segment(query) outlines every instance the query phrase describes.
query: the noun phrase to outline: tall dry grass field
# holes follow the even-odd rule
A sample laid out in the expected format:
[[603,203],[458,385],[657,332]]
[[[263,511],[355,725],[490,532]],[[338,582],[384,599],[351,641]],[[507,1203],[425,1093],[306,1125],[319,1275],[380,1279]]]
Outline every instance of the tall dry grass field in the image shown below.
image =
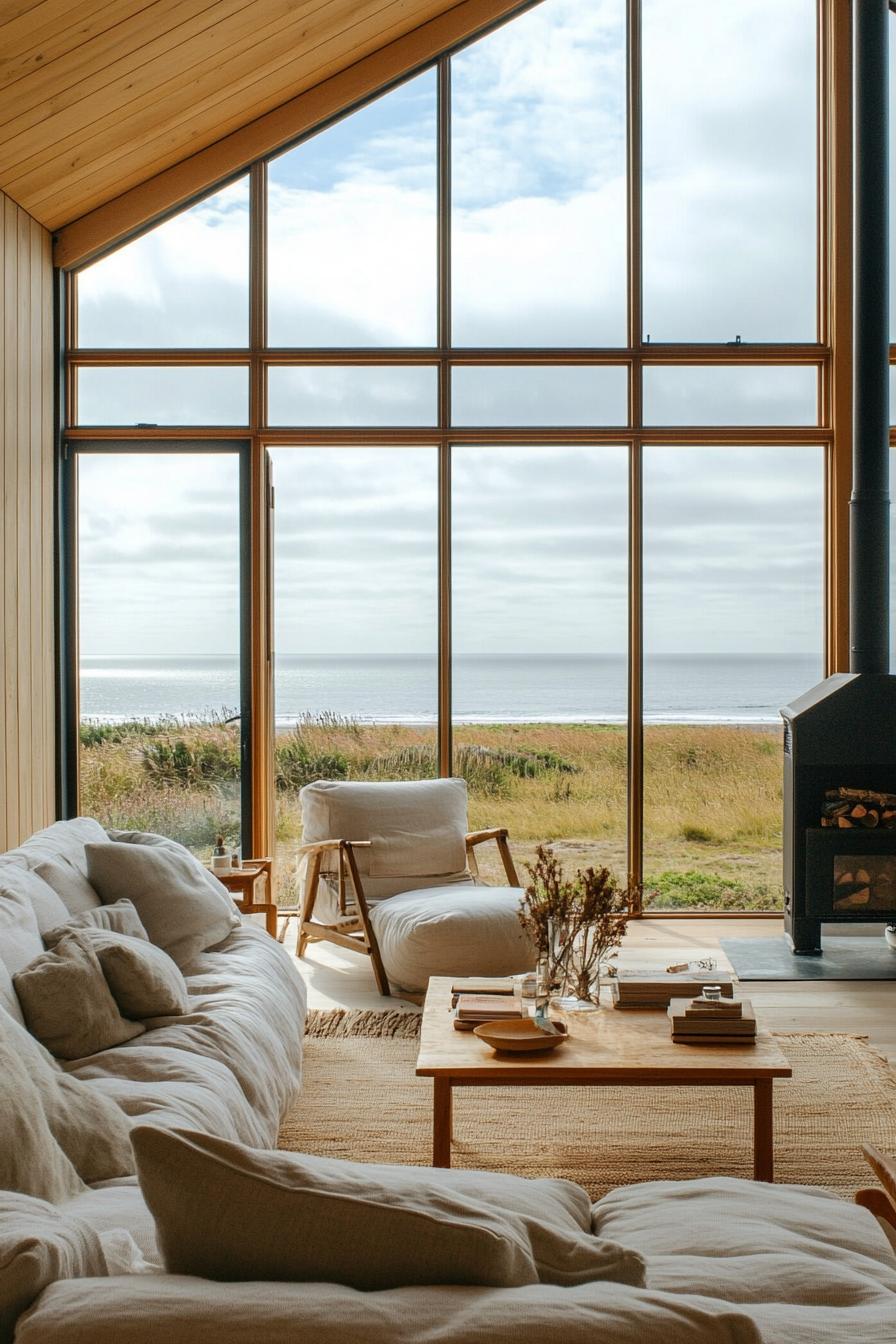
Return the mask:
[[[721,726],[649,726],[645,731],[645,904],[657,908],[780,909],[781,758],[779,736],[772,730]],[[462,725],[455,730],[455,771],[469,782],[471,828],[507,825],[521,869],[538,843],[551,842],[570,864],[608,865],[623,879],[626,871],[627,754],[625,729],[617,726],[564,724]],[[82,811],[123,829],[151,829],[177,837],[205,858],[219,832],[231,846],[239,840],[239,742],[234,725],[175,722],[82,728]],[[283,904],[296,900],[295,852],[302,835],[298,789],[314,778],[407,779],[433,777],[437,770],[435,729],[395,725],[369,726],[325,714],[278,735],[276,746],[279,892]],[[481,856],[485,876],[501,880],[497,854]]]

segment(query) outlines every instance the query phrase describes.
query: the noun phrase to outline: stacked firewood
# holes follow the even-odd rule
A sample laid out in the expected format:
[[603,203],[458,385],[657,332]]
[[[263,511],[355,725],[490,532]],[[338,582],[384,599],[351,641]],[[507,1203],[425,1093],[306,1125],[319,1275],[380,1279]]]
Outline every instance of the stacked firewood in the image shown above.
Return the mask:
[[875,828],[896,829],[896,794],[875,791],[842,787],[827,790],[822,809],[821,826],[845,829],[862,828],[871,829]]

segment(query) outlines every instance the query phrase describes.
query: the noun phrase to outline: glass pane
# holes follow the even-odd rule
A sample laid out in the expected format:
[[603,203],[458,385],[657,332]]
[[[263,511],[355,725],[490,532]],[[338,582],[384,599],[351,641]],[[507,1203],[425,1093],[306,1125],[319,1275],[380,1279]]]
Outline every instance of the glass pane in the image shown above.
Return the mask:
[[[455,446],[452,453],[454,770],[469,780],[471,827],[507,825],[517,860],[531,861],[536,844],[552,839],[569,871],[587,864],[607,864],[625,881],[627,657],[627,451],[621,447],[487,447]],[[496,856],[484,846],[479,861],[484,873],[503,882]]]
[[296,848],[302,834],[298,788],[316,778],[414,779],[437,775],[437,453],[433,448],[351,447],[300,448],[272,449],[276,502],[274,560],[277,841],[282,901],[287,904],[299,898],[295,886]]
[[268,423],[273,425],[318,426],[361,425],[390,427],[401,426],[432,426],[438,422],[438,370],[431,366],[316,366],[273,367],[268,372]]
[[245,347],[248,341],[249,197],[248,178],[243,178],[77,273],[77,324],[79,345],[86,348]]
[[624,0],[585,5],[579,0],[547,0],[452,58],[453,341],[460,346],[582,346],[623,345],[626,339],[626,89]]
[[437,183],[436,74],[431,69],[274,160],[268,165],[268,320],[270,345],[302,347],[431,346],[436,342],[437,255]]
[[[891,499],[890,516],[890,672],[896,672],[896,508]],[[890,463],[891,493],[896,483],[896,449],[890,449]],[[891,390],[891,405],[893,403]]]
[[812,341],[816,339],[816,0],[675,0],[643,0],[644,332],[654,341],[698,342],[757,341]]
[[243,366],[180,367],[174,366],[133,366],[113,367],[87,366],[77,371],[77,424],[81,426],[186,425],[246,425],[248,421],[248,369]]
[[651,425],[815,425],[818,418],[817,404],[818,374],[816,367],[776,367],[757,365],[742,365],[728,367],[645,366],[643,379],[645,423]]
[[457,426],[526,426],[621,425],[627,423],[627,369],[614,366],[491,366],[457,365],[452,368],[452,423]]
[[80,811],[111,827],[158,832],[173,837],[207,859],[218,834],[234,849],[240,846],[240,782],[239,469],[236,454],[81,454],[78,458],[78,553],[80,664]]
[[816,447],[651,447],[644,450],[643,482],[644,502],[645,904],[654,908],[773,909],[781,908],[782,759],[780,707],[822,678],[824,453]]

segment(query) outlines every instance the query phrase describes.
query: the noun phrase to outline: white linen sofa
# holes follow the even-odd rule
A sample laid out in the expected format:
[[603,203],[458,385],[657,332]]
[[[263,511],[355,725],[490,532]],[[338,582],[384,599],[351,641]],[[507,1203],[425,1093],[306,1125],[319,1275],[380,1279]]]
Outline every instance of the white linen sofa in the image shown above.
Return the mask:
[[[646,1260],[646,1287],[604,1281],[572,1288],[538,1285],[521,1288],[419,1287],[367,1293],[330,1283],[218,1282],[162,1272],[153,1222],[134,1176],[90,1187],[61,1206],[101,1234],[124,1228],[139,1246],[146,1263],[132,1262],[128,1273],[54,1278],[25,1309],[15,1325],[14,1344],[244,1344],[540,1344],[548,1337],[574,1344],[748,1344],[896,1344],[896,1256],[878,1221],[866,1211],[813,1188],[765,1186],[721,1177],[687,1183],[657,1182],[613,1191],[593,1207],[593,1231],[639,1252]],[[131,1117],[167,1127],[192,1128],[263,1148],[275,1144],[278,1120],[299,1086],[305,994],[290,957],[261,930],[244,926],[185,968],[192,1010],[186,1017],[160,1023],[126,1044],[64,1067],[112,1099]],[[84,873],[83,845],[105,834],[95,821],[82,819],[53,826],[0,859],[0,883],[14,884],[15,872],[51,857]],[[314,1236],[314,1229],[296,1227],[296,1237]]]

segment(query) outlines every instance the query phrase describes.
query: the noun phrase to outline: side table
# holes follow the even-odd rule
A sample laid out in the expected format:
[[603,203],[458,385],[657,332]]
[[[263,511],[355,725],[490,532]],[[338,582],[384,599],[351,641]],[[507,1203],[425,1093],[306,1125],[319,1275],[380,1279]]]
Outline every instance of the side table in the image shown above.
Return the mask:
[[264,914],[267,934],[276,939],[278,931],[278,909],[273,900],[272,858],[248,858],[239,869],[216,871],[207,866],[232,895],[237,908],[244,914]]

